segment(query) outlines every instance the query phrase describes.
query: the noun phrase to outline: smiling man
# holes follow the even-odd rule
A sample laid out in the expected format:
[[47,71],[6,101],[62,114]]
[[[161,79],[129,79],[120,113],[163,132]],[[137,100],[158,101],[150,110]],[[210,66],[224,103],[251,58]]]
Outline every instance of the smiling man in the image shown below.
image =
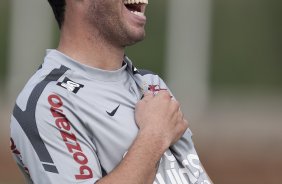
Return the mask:
[[211,182],[200,162],[191,139],[192,135],[187,122],[180,109],[180,105],[168,89],[162,79],[150,72],[136,69],[124,52],[125,47],[142,40],[145,35],[146,18],[144,14],[149,0],[49,0],[57,21],[61,30],[60,41],[57,49],[48,50],[43,63],[36,73],[32,76],[17,98],[11,119],[11,148],[14,157],[29,183],[48,184],[52,183],[61,184],[77,183],[90,184],[193,184],[210,184]]

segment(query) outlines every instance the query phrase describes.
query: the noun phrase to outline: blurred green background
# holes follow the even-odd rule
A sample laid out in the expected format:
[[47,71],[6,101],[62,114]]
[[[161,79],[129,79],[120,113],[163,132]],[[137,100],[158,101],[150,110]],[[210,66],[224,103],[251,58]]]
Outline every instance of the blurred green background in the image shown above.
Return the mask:
[[213,0],[213,17],[212,52],[211,79],[212,86],[218,87],[222,86],[231,87],[259,87],[282,88],[282,74],[281,70],[282,66],[282,33],[282,26],[281,22],[282,14],[282,2],[275,0],[250,0],[246,1],[242,0]]
[[[201,117],[191,123],[195,143],[204,165],[216,184],[268,184],[281,183],[282,159],[282,148],[280,132],[282,128],[282,105],[282,71],[282,1],[274,0],[211,0],[211,7],[209,39],[208,83],[209,89],[209,99],[206,105],[206,110],[202,112]],[[11,73],[10,58],[14,53],[10,50],[12,10],[13,3],[20,2],[15,0],[0,0],[0,75],[1,89],[0,99],[1,107],[1,150],[0,183],[7,184],[23,183],[23,179],[9,153],[9,115],[12,104],[6,100],[9,96],[8,76],[22,77],[18,73]],[[146,13],[148,18],[146,30],[147,35],[145,40],[127,49],[126,52],[138,68],[145,68],[153,71],[168,80],[166,59],[168,42],[168,14],[171,2],[167,0],[161,1],[151,1]],[[51,26],[53,32],[52,45],[46,44],[46,48],[55,48],[59,33],[54,20]],[[179,17],[180,24],[186,25],[186,17]],[[21,61],[25,65],[27,61]],[[31,27],[30,30],[36,30]]]
[[10,2],[9,0],[2,0],[0,3],[0,44],[0,80],[3,82],[6,76],[7,72],[7,65],[8,59],[7,61],[8,54],[7,52],[8,50],[9,27],[9,24],[10,8],[9,8],[11,3]]
[[[282,64],[281,60],[282,56],[281,47],[282,49],[282,26],[281,22],[282,14],[282,2],[275,0],[247,0],[249,1],[239,0],[235,1],[229,0],[214,0],[212,4],[212,33],[210,75],[210,83],[212,88],[221,87],[259,87],[282,88],[282,71],[281,73]],[[148,7],[147,14],[149,18],[147,25],[147,35],[145,41],[139,43],[127,49],[127,54],[134,59],[135,64],[139,67],[143,68],[147,68],[159,74],[165,78],[164,70],[166,35],[166,23],[168,3],[165,1],[152,1]],[[7,56],[8,47],[10,11],[11,0],[2,0],[0,3],[0,67],[0,78],[3,82],[6,76],[8,64]],[[56,25],[54,25],[54,38],[56,39],[58,34]],[[58,43],[55,40],[53,47]]]

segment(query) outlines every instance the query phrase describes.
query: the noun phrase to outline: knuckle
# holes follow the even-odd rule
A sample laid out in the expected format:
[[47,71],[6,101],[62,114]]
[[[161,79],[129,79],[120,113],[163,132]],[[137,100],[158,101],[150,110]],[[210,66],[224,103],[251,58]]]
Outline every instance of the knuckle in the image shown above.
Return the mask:
[[163,97],[168,98],[169,97],[170,99],[170,93],[166,90],[162,90],[158,92],[159,95]]
[[177,100],[173,99],[172,102],[175,108],[179,109],[180,108],[180,104]]
[[144,93],[142,100],[143,99],[145,99],[153,97],[155,95],[151,92],[148,92]]
[[180,113],[180,117],[182,121],[184,119],[184,115],[182,111],[178,112]]
[[189,122],[185,119],[183,120],[184,124],[185,128],[186,126],[186,130],[189,126]]

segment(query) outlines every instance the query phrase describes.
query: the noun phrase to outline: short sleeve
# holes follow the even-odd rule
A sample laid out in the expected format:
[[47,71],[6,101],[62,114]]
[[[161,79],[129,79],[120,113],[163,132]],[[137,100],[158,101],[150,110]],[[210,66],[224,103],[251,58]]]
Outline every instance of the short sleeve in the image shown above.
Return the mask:
[[48,184],[54,183],[67,184],[72,183],[89,184],[93,184],[102,177],[102,173],[99,160],[96,154],[95,146],[91,141],[87,134],[87,130],[80,121],[79,116],[75,113],[75,109],[67,97],[51,92],[45,91],[41,96],[37,104],[33,106],[28,103],[25,110],[16,105],[11,121],[11,146],[13,154],[20,168],[30,179],[29,183]]

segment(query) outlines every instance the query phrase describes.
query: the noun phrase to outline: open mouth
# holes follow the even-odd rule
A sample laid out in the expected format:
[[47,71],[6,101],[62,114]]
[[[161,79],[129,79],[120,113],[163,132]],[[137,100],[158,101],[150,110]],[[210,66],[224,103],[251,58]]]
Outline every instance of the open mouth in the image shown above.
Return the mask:
[[132,13],[139,16],[144,16],[145,8],[145,7],[148,3],[148,0],[124,0],[124,4],[127,9]]

